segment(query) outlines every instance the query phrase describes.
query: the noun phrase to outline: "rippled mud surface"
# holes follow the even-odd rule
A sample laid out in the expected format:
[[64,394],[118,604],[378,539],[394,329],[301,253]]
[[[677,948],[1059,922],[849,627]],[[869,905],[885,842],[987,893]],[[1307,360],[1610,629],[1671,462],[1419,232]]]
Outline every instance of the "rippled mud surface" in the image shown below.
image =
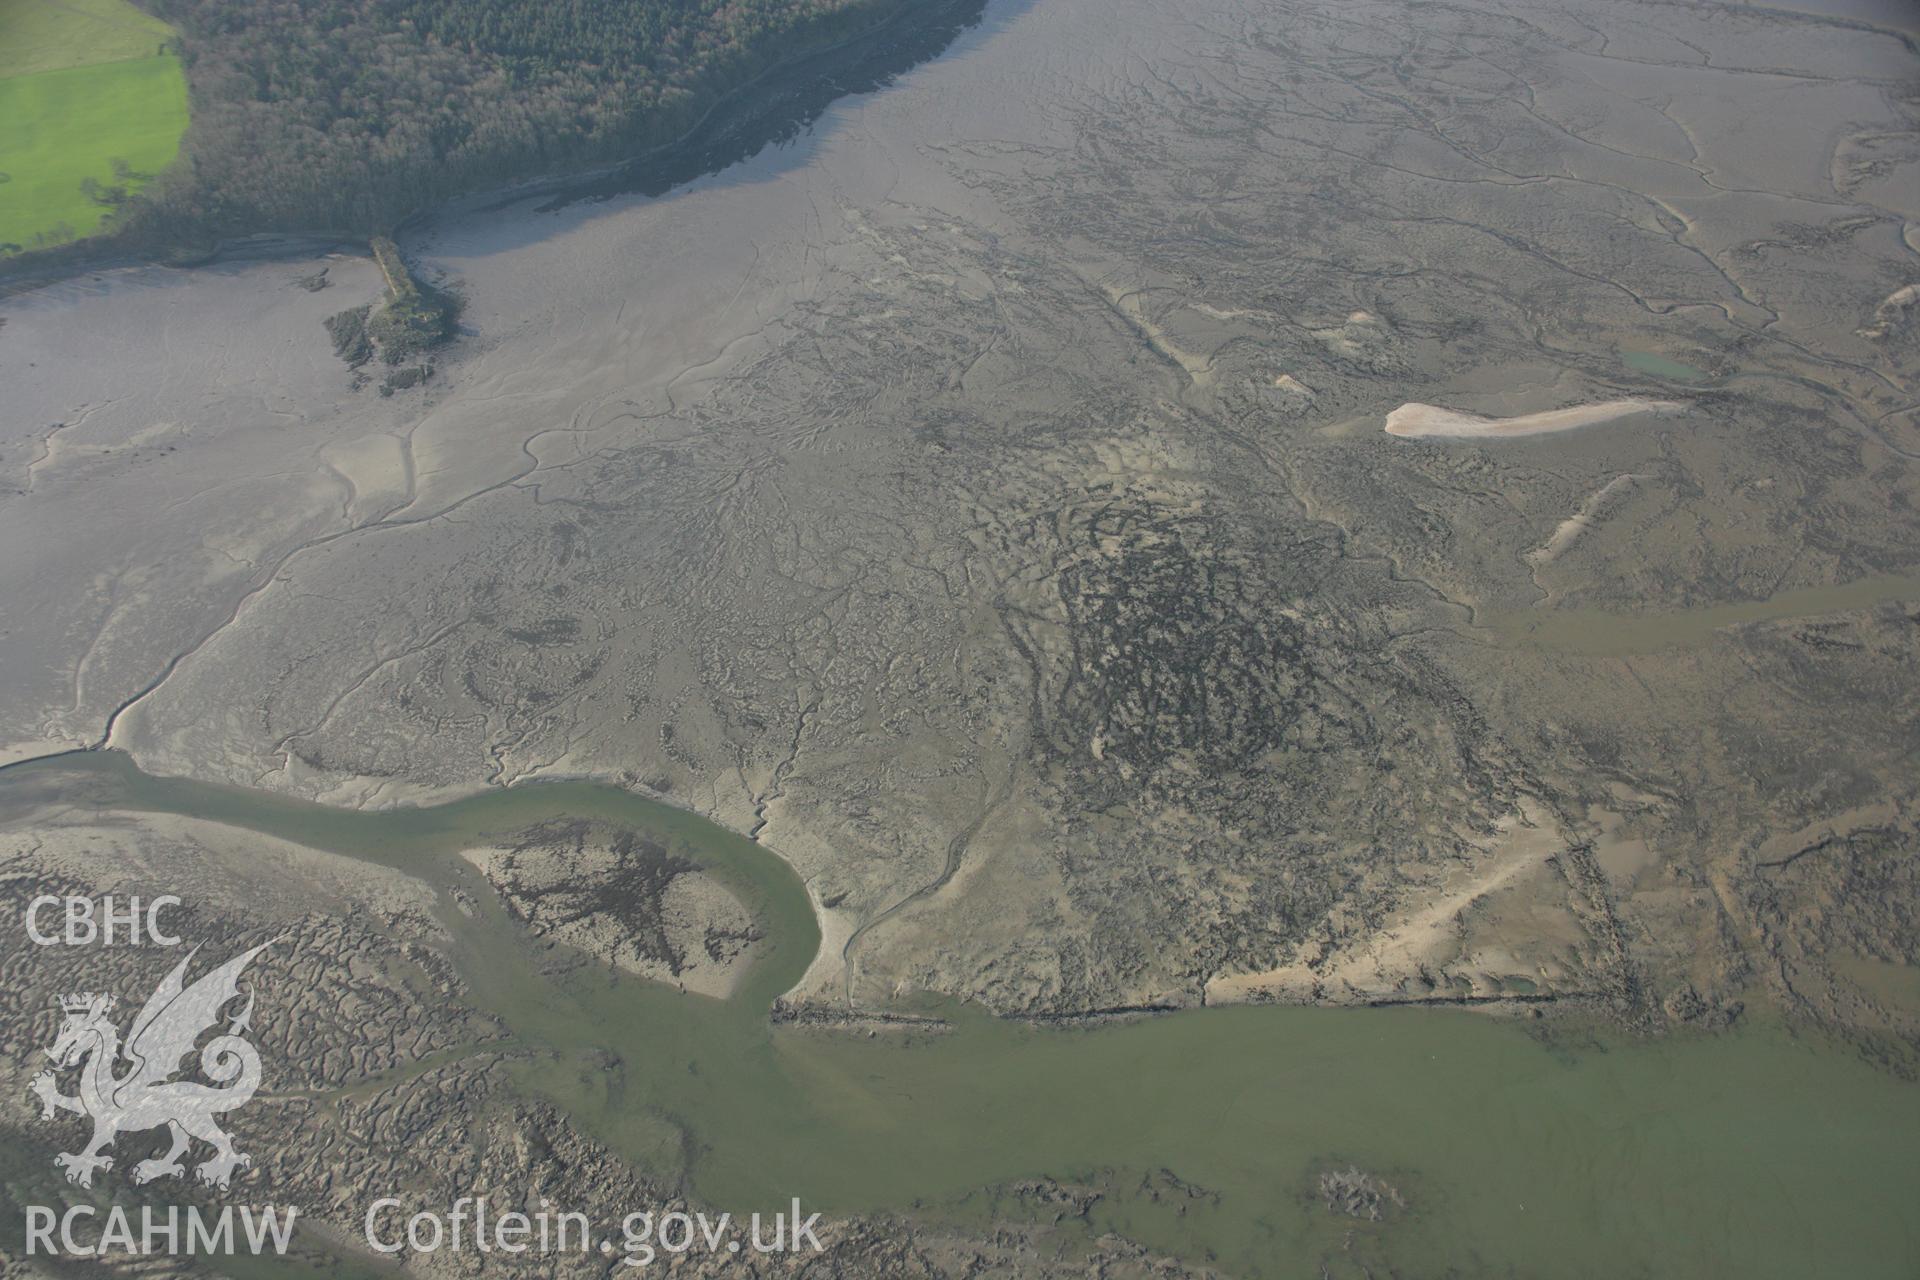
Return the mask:
[[[1208,981],[1328,954],[1499,853],[1499,824],[1532,802],[1568,846],[1628,823],[1659,849],[1649,884],[1547,873],[1521,888],[1536,926],[1371,982],[1495,994],[1513,977],[1658,1022],[1662,1000],[1727,997],[1773,938],[1756,891],[1714,889],[1717,866],[1766,834],[1816,825],[1879,797],[1909,736],[1880,693],[1912,659],[1910,596],[1817,623],[1719,629],[1710,657],[1513,655],[1495,618],[1675,615],[1912,573],[1913,330],[1873,319],[1915,272],[1910,38],[1870,16],[1636,6],[1430,9],[1410,27],[1381,6],[1090,9],[1064,1],[994,8],[942,58],[830,109],[808,132],[672,191],[451,213],[407,243],[425,273],[465,294],[467,336],[433,383],[385,400],[358,390],[316,339],[320,319],[375,288],[370,263],[336,259],[317,293],[297,263],[97,276],[8,303],[10,628],[3,723],[12,756],[107,739],[157,769],[370,805],[540,775],[588,775],[650,786],[777,847],[808,879],[832,939],[807,990],[865,1007],[918,987],[1029,1011],[1195,1002]],[[1683,403],[1686,412],[1492,444],[1379,438],[1382,417],[1407,402],[1498,420],[1635,398]],[[1705,910],[1739,917],[1731,951],[1683,922]],[[1642,888],[1656,939],[1640,956],[1626,942]],[[1710,722],[1721,751],[1706,758],[1684,740]]]
[[[777,853],[802,881],[823,937],[791,1006],[862,1027],[948,1000],[1052,1020],[1233,1002],[1445,1005],[1604,1023],[1634,1037],[1720,1036],[1705,1055],[1814,1027],[1897,1082],[1920,1064],[1915,875],[1920,415],[1920,223],[1915,34],[1899,7],[1634,4],[1190,4],[996,3],[938,59],[838,103],[793,138],[676,188],[451,211],[404,239],[423,277],[461,291],[465,332],[427,384],[380,398],[331,356],[321,321],[378,294],[377,272],[361,259],[102,274],[0,303],[0,588],[7,598],[0,750],[13,759],[102,742],[154,772],[373,809],[537,778],[587,777],[686,806]],[[1492,421],[1644,399],[1685,409],[1509,438],[1401,438],[1381,426],[1406,404]],[[1391,1205],[1365,1164],[1324,1170],[1340,1204]]]

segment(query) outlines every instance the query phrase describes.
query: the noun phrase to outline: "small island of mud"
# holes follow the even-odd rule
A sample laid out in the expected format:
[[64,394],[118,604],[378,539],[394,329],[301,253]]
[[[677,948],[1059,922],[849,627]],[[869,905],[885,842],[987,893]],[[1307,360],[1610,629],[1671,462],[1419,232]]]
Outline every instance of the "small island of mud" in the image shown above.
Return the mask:
[[581,820],[548,822],[520,831],[497,847],[468,850],[465,855],[499,891],[510,911],[540,937],[569,946],[623,970],[709,996],[725,998],[749,966],[760,934],[748,909],[713,876],[653,836],[605,824]]

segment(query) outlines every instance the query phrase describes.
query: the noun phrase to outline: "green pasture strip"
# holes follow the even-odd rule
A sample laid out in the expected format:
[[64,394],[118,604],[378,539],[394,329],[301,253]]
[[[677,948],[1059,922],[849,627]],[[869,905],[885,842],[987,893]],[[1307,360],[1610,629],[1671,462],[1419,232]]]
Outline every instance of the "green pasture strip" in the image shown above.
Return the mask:
[[[177,57],[157,55],[0,78],[0,254],[56,244],[95,232],[111,210],[82,188],[89,178],[105,189],[120,187],[131,191],[174,160],[188,119],[186,82]],[[116,176],[115,161],[121,161],[130,177]]]

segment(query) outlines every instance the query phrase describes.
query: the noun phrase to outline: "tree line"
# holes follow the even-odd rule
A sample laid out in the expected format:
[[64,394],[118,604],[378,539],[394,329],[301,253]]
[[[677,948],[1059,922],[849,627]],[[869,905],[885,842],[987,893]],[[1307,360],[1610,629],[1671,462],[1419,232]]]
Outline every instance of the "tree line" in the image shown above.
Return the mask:
[[614,160],[683,132],[718,94],[795,50],[851,33],[907,0],[146,0],[152,10],[177,28],[191,94],[191,121],[179,162],[124,203],[117,225],[127,239],[179,244],[260,231],[386,232],[410,214],[456,195],[535,175]]

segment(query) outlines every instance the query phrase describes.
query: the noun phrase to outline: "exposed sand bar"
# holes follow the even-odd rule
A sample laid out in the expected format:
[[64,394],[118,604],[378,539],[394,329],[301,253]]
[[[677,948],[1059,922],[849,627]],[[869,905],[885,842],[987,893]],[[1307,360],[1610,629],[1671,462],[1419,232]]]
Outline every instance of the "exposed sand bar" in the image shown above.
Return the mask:
[[1598,524],[1607,508],[1638,481],[1647,477],[1629,473],[1616,476],[1588,498],[1574,514],[1560,523],[1545,545],[1527,554],[1526,561],[1536,566],[1549,564],[1567,551],[1584,533]]
[[1416,402],[1406,404],[1386,415],[1385,432],[1402,437],[1480,438],[1529,436],[1567,431],[1641,413],[1671,413],[1685,410],[1683,402],[1638,398],[1630,398],[1545,411],[1508,418],[1489,418]]

